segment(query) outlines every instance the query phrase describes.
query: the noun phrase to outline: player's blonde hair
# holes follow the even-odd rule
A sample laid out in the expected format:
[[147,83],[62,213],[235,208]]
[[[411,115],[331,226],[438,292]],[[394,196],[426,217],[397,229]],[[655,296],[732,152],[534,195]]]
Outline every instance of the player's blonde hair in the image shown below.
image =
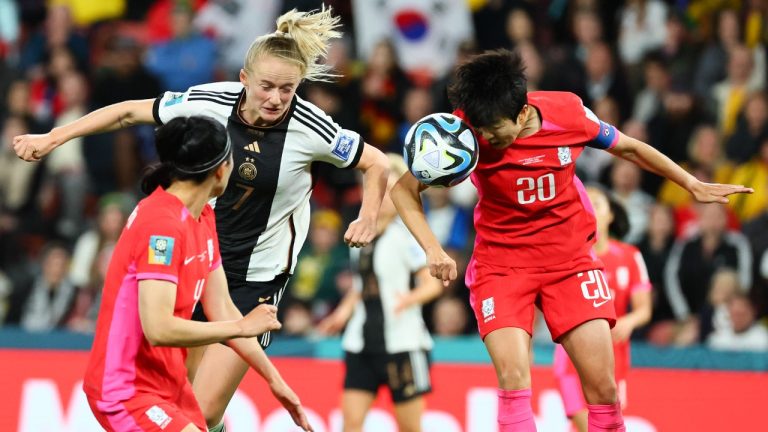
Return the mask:
[[300,12],[294,9],[277,18],[277,32],[258,37],[251,45],[245,57],[244,68],[247,72],[252,72],[252,66],[262,55],[271,55],[295,64],[300,68],[302,78],[313,81],[329,81],[338,76],[331,72],[333,66],[319,63],[317,61],[327,56],[330,39],[341,37],[341,32],[336,29],[340,26],[339,17],[332,16],[332,8],[323,6],[321,10],[309,12]]

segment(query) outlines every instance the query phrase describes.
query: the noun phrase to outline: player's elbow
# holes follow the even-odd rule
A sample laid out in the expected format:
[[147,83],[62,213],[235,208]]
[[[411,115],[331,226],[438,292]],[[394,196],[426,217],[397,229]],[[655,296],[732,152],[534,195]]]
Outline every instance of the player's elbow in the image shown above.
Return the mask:
[[142,328],[146,339],[152,347],[168,346],[174,346],[176,345],[173,333],[170,329],[170,325],[165,325],[156,321],[152,321],[148,322],[142,322]]

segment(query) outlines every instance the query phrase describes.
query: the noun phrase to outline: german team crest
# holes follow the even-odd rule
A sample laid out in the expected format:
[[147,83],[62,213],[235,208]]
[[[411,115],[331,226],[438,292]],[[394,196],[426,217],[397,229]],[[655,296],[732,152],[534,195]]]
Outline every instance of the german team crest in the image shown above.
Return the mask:
[[566,164],[572,163],[571,151],[569,147],[565,146],[563,147],[558,147],[558,156],[561,166],[564,165],[568,165]]
[[256,177],[257,171],[256,166],[252,162],[255,160],[246,157],[246,161],[241,164],[238,170],[240,177],[246,180],[252,180]]

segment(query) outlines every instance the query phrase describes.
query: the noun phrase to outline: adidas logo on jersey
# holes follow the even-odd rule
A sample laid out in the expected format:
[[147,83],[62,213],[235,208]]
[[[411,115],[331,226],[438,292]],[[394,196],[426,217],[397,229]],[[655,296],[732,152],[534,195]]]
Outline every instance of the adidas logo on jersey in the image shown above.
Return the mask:
[[243,147],[243,149],[247,151],[256,153],[260,153],[260,149],[258,144],[257,141],[255,141]]

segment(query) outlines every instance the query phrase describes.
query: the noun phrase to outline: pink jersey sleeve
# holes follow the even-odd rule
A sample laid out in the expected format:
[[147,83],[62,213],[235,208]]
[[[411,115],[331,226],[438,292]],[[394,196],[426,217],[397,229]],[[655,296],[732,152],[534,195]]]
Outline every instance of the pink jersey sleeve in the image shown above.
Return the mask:
[[648,275],[646,266],[644,260],[640,251],[633,247],[632,248],[631,254],[632,258],[632,261],[629,266],[630,270],[630,293],[651,291],[652,287]]
[[[184,238],[182,234],[182,225],[181,221],[165,215],[158,213],[151,215],[139,215],[139,219],[133,228],[136,230],[134,238],[134,252],[137,280],[157,279],[179,284],[179,270],[183,266],[184,256]],[[140,210],[148,212],[152,210],[144,208]]]

